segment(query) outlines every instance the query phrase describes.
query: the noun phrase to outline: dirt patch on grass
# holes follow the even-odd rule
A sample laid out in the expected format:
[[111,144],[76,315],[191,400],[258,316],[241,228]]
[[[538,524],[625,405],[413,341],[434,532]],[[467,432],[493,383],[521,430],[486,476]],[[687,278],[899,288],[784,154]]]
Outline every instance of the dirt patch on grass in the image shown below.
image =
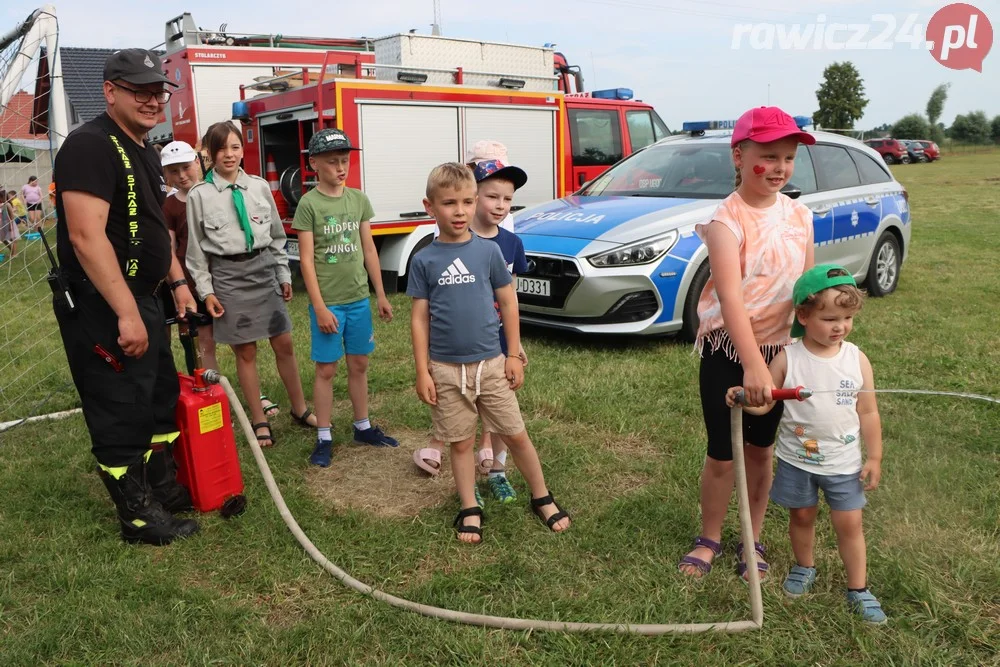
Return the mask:
[[424,510],[444,503],[455,493],[454,484],[447,453],[443,457],[441,474],[433,478],[415,466],[412,457],[414,451],[428,444],[430,432],[394,427],[391,434],[401,442],[398,448],[379,448],[349,444],[335,444],[331,466],[325,469],[312,467],[305,478],[311,491],[320,501],[340,509],[361,510],[382,518],[404,518],[416,516]]
[[[639,433],[619,433],[578,422],[551,422],[535,434],[536,447],[541,439],[557,439],[576,444],[582,448],[597,451],[604,450],[621,459],[636,459],[653,460],[668,454],[667,447],[655,443],[647,437]],[[540,416],[536,414],[532,416],[536,419]]]

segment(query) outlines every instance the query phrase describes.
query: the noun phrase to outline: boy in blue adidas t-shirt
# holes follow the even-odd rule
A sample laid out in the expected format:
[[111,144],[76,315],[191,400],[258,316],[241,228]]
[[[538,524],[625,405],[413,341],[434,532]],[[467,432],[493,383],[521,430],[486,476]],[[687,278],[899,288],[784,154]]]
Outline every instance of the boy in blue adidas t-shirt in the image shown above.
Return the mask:
[[[508,270],[514,278],[527,270],[527,262],[521,240],[504,226],[509,217],[515,191],[525,185],[527,176],[523,169],[506,164],[506,149],[492,141],[495,146],[502,149],[502,155],[487,156],[469,163],[477,184],[477,205],[475,215],[470,226],[473,232],[482,238],[492,240],[500,247]],[[484,429],[476,458],[478,472],[488,475],[488,485],[495,499],[504,504],[516,501],[516,492],[505,476],[506,447],[502,439],[492,437],[489,431]],[[443,442],[433,439],[428,447],[414,451],[414,462],[420,468],[434,475],[438,473]],[[500,310],[497,304],[497,314],[500,319],[498,332],[502,354],[508,353]],[[517,351],[525,366],[529,363],[522,347]],[[482,503],[477,490],[477,502]]]
[[441,236],[414,256],[406,293],[413,298],[411,325],[416,373],[416,389],[421,400],[431,406],[434,437],[451,445],[452,468],[462,507],[454,522],[461,542],[481,543],[483,513],[475,499],[475,463],[472,449],[479,417],[486,431],[500,435],[514,454],[517,465],[531,489],[531,509],[554,533],[568,529],[571,520],[548,492],[536,450],[527,434],[514,391],[524,382],[523,362],[518,354],[503,354],[498,340],[497,304],[505,322],[505,337],[509,350],[520,350],[518,311],[511,275],[498,245],[475,236],[469,229],[477,204],[476,181],[467,166],[450,162],[436,167],[429,176],[424,207],[436,221]]

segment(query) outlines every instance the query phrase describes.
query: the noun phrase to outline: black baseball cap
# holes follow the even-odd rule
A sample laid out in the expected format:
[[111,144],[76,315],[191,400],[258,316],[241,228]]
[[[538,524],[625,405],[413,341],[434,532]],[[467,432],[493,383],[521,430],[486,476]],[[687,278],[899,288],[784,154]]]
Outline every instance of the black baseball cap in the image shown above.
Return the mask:
[[131,48],[116,51],[106,60],[104,68],[104,81],[110,81],[121,80],[138,85],[153,83],[164,83],[175,87],[179,84],[174,83],[164,74],[162,62],[156,53],[149,50],[137,48]]
[[342,130],[334,128],[327,128],[319,131],[312,135],[308,144],[308,154],[311,158],[316,155],[328,152],[343,151],[360,151],[361,149],[353,146],[348,136]]

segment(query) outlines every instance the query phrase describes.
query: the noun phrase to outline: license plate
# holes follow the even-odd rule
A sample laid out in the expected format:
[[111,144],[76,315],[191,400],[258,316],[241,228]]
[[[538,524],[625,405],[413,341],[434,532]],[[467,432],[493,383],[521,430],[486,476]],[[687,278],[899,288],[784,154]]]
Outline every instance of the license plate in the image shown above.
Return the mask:
[[533,295],[549,297],[551,293],[550,289],[551,281],[531,278],[518,277],[516,291],[526,295]]
[[289,240],[286,244],[286,252],[289,256],[294,258],[298,258],[299,254],[299,249],[298,242]]

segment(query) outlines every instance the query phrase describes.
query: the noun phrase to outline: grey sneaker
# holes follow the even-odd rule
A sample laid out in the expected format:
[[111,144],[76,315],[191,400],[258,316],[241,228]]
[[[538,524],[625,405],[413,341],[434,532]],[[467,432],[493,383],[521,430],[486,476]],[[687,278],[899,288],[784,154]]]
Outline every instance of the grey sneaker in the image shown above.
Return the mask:
[[848,591],[846,596],[849,608],[854,613],[858,615],[866,622],[873,625],[880,625],[887,622],[887,617],[881,608],[880,602],[870,591],[866,590],[864,592]]
[[816,571],[815,567],[806,567],[795,565],[791,569],[783,584],[783,590],[788,597],[795,598],[802,596],[810,591],[816,579]]

